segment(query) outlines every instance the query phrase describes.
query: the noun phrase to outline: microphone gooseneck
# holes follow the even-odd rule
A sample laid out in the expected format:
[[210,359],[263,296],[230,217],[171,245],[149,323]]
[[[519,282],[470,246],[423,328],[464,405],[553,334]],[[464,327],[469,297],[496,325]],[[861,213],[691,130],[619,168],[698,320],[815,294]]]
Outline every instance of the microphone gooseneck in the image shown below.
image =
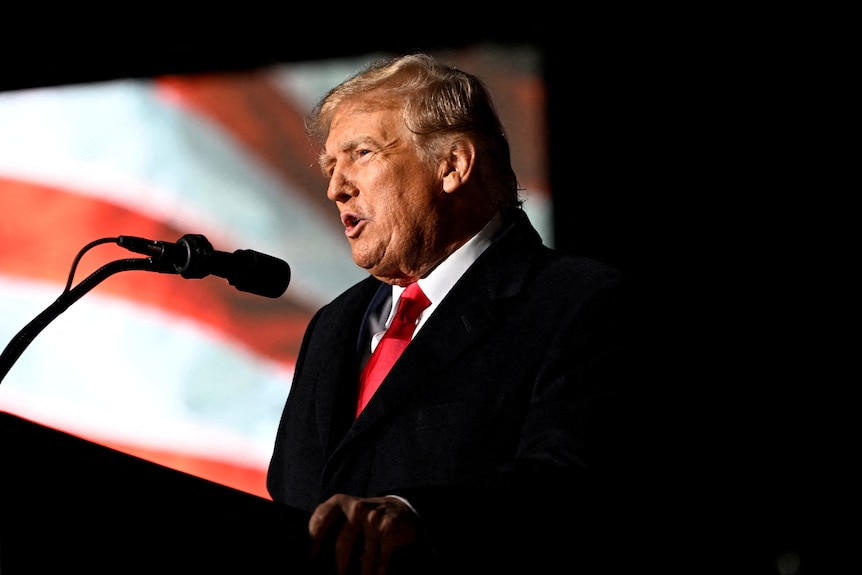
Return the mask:
[[[120,236],[116,238],[103,238],[87,244],[76,256],[65,288],[58,298],[22,329],[15,336],[0,353],[0,383],[30,343],[53,320],[106,278],[118,272],[136,270],[173,274],[178,274],[187,279],[199,279],[211,274],[227,279],[230,284],[241,291],[272,298],[280,297],[286,290],[290,280],[290,269],[287,263],[277,258],[251,250],[238,250],[232,253],[216,251],[203,235],[185,235],[175,243],[149,240],[132,236]],[[113,242],[129,250],[149,257],[117,260],[104,265],[73,287],[72,282],[77,264],[83,254],[96,245]]]

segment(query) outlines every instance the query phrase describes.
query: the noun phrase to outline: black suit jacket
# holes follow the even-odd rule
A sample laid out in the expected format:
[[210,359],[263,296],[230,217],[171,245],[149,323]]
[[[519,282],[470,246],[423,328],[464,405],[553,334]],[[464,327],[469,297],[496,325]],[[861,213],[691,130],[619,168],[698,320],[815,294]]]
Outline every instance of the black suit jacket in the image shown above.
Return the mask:
[[[409,500],[425,523],[430,544],[447,573],[504,566],[511,567],[516,556],[532,564],[561,550],[568,556],[573,538],[588,551],[603,528],[597,528],[595,511],[610,500],[605,496],[617,482],[628,483],[634,442],[632,415],[643,381],[633,376],[632,343],[636,341],[629,284],[622,273],[598,262],[546,248],[523,212],[512,209],[496,239],[460,279],[412,341],[361,415],[353,421],[361,354],[356,342],[365,341],[363,320],[382,283],[370,277],[349,289],[315,314],[306,332],[276,440],[268,477],[268,488],[274,500],[308,511],[331,495],[339,492],[360,496],[401,495]],[[569,530],[561,528],[571,512],[577,515]]]

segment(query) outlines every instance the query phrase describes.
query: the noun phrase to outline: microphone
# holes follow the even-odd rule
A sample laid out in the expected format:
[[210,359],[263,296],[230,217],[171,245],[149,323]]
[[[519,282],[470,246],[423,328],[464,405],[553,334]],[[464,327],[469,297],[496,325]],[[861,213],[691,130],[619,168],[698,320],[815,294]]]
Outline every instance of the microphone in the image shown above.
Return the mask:
[[172,266],[176,273],[187,279],[199,279],[211,274],[226,279],[228,283],[241,291],[272,298],[280,297],[287,289],[291,274],[288,264],[283,260],[251,250],[237,250],[232,253],[216,251],[203,235],[186,234],[175,243],[151,240],[132,236],[119,236],[116,241],[118,245],[130,251],[150,256],[154,261]]

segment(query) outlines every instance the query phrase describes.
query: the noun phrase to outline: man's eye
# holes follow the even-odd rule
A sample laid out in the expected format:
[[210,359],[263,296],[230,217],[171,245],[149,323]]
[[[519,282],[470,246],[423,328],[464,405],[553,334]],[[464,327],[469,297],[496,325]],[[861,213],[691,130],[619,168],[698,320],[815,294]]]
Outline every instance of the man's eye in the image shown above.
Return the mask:
[[355,152],[357,156],[362,157],[372,154],[372,150],[363,149],[359,149]]

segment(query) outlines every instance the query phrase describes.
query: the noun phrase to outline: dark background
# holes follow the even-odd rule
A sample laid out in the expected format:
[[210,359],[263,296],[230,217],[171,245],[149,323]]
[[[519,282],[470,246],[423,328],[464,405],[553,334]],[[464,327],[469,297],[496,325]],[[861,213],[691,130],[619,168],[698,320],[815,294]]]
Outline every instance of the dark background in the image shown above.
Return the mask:
[[[666,56],[631,44],[634,32],[611,28],[607,37],[583,23],[571,30],[571,42],[561,40],[556,25],[550,27],[544,18],[526,15],[466,23],[443,16],[440,27],[426,23],[415,29],[405,24],[397,33],[321,23],[320,35],[295,37],[285,32],[255,35],[251,30],[216,31],[203,26],[178,30],[135,28],[106,34],[96,23],[51,31],[41,48],[14,40],[4,40],[0,90],[165,74],[247,69],[276,62],[304,61],[366,54],[375,51],[399,52],[453,48],[484,43],[532,45],[542,53],[548,89],[551,188],[555,191],[555,243],[563,249],[577,251],[627,267],[640,266],[650,255],[651,243],[665,233],[655,226],[644,210],[656,213],[667,206],[670,191],[666,181],[655,189],[649,180],[662,170],[656,150],[644,155],[671,131],[666,115],[654,106],[669,107],[667,81],[675,64],[661,61]],[[592,41],[577,37],[577,31],[587,32]],[[553,169],[565,165],[566,171]]]
[[[743,41],[739,29],[711,23],[701,14],[682,22],[655,13],[607,15],[520,13],[466,19],[457,6],[431,6],[419,26],[412,19],[396,25],[382,15],[365,23],[348,15],[341,26],[322,17],[294,18],[276,12],[216,30],[205,24],[172,27],[170,14],[157,25],[136,23],[133,15],[101,25],[56,29],[32,44],[14,39],[2,47],[2,90],[120,78],[250,68],[266,64],[359,55],[375,51],[401,52],[467,46],[485,42],[536,46],[542,53],[548,90],[549,163],[556,247],[612,262],[641,276],[656,335],[648,351],[655,359],[643,376],[670,393],[679,446],[675,464],[700,478],[692,504],[701,517],[690,526],[711,541],[695,554],[696,573],[727,560],[736,573],[813,573],[836,559],[824,551],[830,525],[822,523],[821,508],[836,495],[823,449],[820,404],[810,382],[832,375],[818,363],[817,317],[805,304],[807,276],[795,273],[796,258],[806,258],[813,246],[788,235],[786,202],[771,202],[774,192],[791,193],[799,181],[776,169],[774,159],[785,146],[786,126],[775,120],[786,111],[777,86],[784,86],[786,68],[797,52],[793,45]],[[792,570],[793,558],[801,558],[801,569]]]

